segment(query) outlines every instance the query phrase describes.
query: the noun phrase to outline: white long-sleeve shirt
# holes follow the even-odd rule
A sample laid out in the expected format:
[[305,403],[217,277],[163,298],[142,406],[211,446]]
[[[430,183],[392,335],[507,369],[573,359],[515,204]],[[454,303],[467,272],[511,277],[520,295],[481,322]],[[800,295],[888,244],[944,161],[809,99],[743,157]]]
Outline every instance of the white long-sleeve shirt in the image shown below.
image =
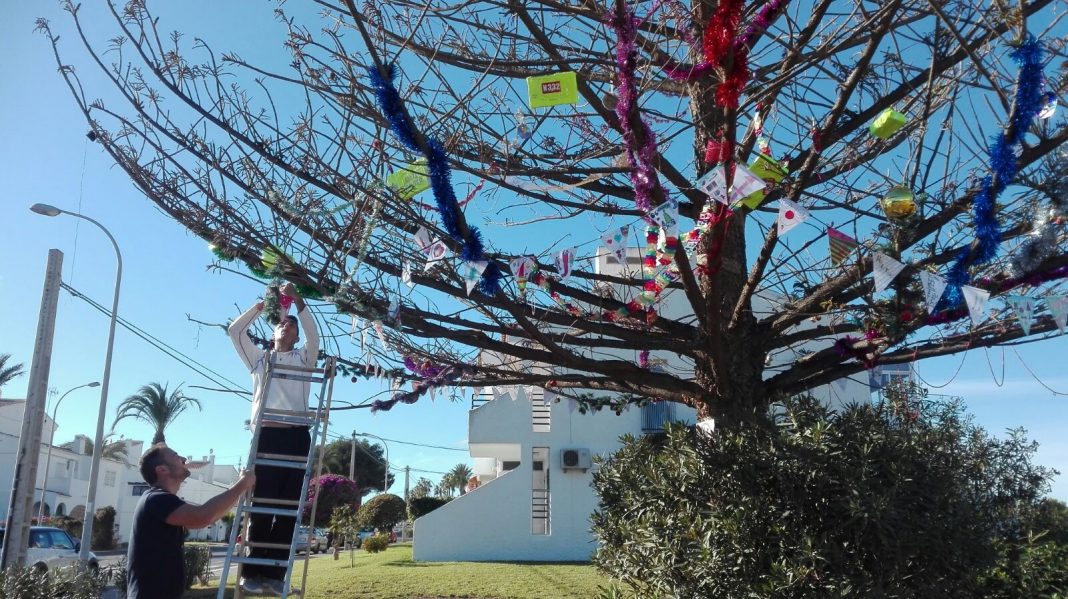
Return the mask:
[[[250,371],[253,381],[253,395],[251,423],[255,423],[260,406],[264,404],[263,386],[268,354],[253,343],[246,333],[248,329],[262,311],[254,306],[231,323],[228,332],[239,356]],[[320,344],[316,323],[306,306],[297,313],[305,343],[302,347],[286,352],[273,352],[275,363],[295,366],[312,367],[316,365]],[[307,411],[310,392],[310,382],[274,378],[271,382],[265,404],[267,408],[296,411]],[[265,422],[270,420],[265,417]]]

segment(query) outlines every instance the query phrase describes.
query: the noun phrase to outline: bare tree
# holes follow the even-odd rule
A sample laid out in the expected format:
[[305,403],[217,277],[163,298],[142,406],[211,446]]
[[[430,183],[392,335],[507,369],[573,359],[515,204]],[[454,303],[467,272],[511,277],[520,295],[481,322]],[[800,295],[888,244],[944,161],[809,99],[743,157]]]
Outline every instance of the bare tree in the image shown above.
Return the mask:
[[[236,258],[260,277],[289,279],[325,301],[321,309],[339,353],[415,380],[418,391],[398,393],[376,407],[412,401],[434,385],[538,384],[594,404],[608,391],[633,403],[660,398],[686,403],[725,422],[748,418],[770,402],[870,368],[1047,337],[1056,321],[1041,301],[1027,334],[999,302],[992,318],[973,324],[961,299],[962,284],[995,296],[1054,293],[1064,279],[1065,118],[1036,119],[1044,103],[1066,91],[1063,13],[1052,0],[976,3],[926,0],[767,2],[665,0],[637,5],[619,0],[476,0],[454,3],[322,1],[319,17],[275,11],[289,31],[290,65],[257,65],[162,30],[142,1],[112,8],[114,35],[106,47],[92,43],[76,6],[68,6],[87,56],[114,84],[115,97],[99,102],[83,84],[48,22],[38,25],[53,40],[60,69],[100,145],[160,209],[215,247],[221,269]],[[630,224],[650,266],[612,276],[593,267],[601,234]],[[578,104],[532,110],[523,97],[524,78],[570,71],[576,72]],[[779,174],[760,197],[729,207],[705,194],[741,184],[741,169],[762,153]],[[433,187],[419,196],[382,182],[390,173],[427,170]],[[872,259],[880,253],[905,265],[888,292],[875,292]],[[828,260],[823,232],[828,225],[860,241],[838,265]],[[917,274],[940,273],[950,284],[940,306],[926,305]],[[776,222],[790,205],[808,210],[805,225],[780,235]],[[424,270],[424,245],[441,239],[452,256]],[[363,350],[347,344],[350,315],[372,332]],[[685,298],[688,309],[673,318],[658,308],[668,292]],[[891,109],[906,117],[898,131],[868,127]],[[568,278],[552,257],[572,245],[580,249]],[[677,202],[680,221],[677,237],[659,215]],[[484,269],[474,290],[465,285],[464,260]],[[486,350],[507,358],[502,365],[471,367]],[[684,367],[645,368],[646,351]],[[716,165],[724,165],[721,184],[701,189]],[[754,309],[754,297],[772,297],[768,311]],[[785,358],[765,377],[769,357]],[[516,274],[529,270],[524,294]]]

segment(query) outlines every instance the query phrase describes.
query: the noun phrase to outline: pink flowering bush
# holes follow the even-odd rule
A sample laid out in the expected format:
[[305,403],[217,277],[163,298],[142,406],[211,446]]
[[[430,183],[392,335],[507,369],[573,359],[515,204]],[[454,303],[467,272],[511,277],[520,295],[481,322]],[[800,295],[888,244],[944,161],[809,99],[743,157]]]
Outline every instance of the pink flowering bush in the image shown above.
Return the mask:
[[315,526],[320,527],[328,526],[330,519],[335,507],[346,506],[351,506],[354,510],[360,508],[361,496],[357,483],[345,476],[333,474],[325,474],[311,482],[308,493],[308,499],[306,503],[303,518],[305,522],[309,521],[311,508],[314,498],[318,495],[318,503],[316,511]]

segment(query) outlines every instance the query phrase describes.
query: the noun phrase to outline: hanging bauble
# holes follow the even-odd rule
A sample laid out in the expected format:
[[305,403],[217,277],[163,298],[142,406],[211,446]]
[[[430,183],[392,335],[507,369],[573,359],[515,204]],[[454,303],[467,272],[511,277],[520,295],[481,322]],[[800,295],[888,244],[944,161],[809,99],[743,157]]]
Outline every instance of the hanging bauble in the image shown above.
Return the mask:
[[891,219],[903,219],[912,216],[916,211],[917,205],[913,192],[908,188],[904,186],[896,186],[891,188],[880,202],[882,208],[887,217]]

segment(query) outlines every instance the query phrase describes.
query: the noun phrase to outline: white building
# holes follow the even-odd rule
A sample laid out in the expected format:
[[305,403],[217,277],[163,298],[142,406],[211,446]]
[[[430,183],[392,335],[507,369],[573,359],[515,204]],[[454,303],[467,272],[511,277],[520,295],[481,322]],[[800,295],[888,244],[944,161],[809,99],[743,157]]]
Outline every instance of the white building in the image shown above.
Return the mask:
[[[677,421],[693,424],[696,410],[678,403],[662,402],[628,409],[618,416],[610,410],[581,414],[570,399],[558,399],[551,391],[536,388],[504,387],[483,389],[474,397],[469,415],[469,449],[480,486],[415,521],[414,558],[419,561],[588,561],[596,547],[588,519],[598,504],[592,485],[592,456],[609,454],[621,447],[620,438],[624,433],[636,436],[661,431],[666,422]],[[812,394],[834,404],[869,401],[870,391],[866,380],[845,380],[813,390]],[[653,352],[650,362],[679,373],[693,368],[675,354]],[[774,374],[775,368],[804,354],[804,345],[769,356],[767,376]],[[681,297],[664,296],[659,308],[666,317],[677,317],[689,307]],[[621,275],[621,266],[602,249],[597,271]],[[753,302],[758,318],[775,299],[760,295]],[[641,255],[634,251],[627,257],[629,272],[639,272]],[[485,351],[481,363],[502,365],[504,357]],[[518,370],[547,369],[545,365],[513,364]],[[637,360],[637,356],[605,353],[603,357]],[[810,341],[805,345],[825,347],[829,339]],[[802,327],[815,326],[807,321]]]
[[[48,459],[48,443],[41,444],[33,512],[39,513],[43,497],[45,517],[66,515],[82,519],[84,515],[92,456],[89,450],[92,441],[84,435],[77,435],[73,441],[53,446],[47,474],[45,470]],[[116,540],[125,544],[131,531],[134,510],[140,497],[148,487],[138,469],[138,462],[145,449],[143,441],[125,439],[107,446],[121,445],[125,452],[115,457],[103,457],[100,463],[96,508],[111,506],[116,509]],[[0,520],[6,521],[13,481],[14,471],[26,401],[2,399],[0,403],[0,497],[6,498],[0,507]],[[191,475],[178,492],[179,496],[188,502],[201,504],[229,487],[238,477],[237,467],[227,465],[216,465],[212,453],[197,462],[187,457]],[[225,526],[218,521],[209,528],[191,531],[190,538],[224,540]],[[46,414],[42,439],[52,438],[56,424]]]

